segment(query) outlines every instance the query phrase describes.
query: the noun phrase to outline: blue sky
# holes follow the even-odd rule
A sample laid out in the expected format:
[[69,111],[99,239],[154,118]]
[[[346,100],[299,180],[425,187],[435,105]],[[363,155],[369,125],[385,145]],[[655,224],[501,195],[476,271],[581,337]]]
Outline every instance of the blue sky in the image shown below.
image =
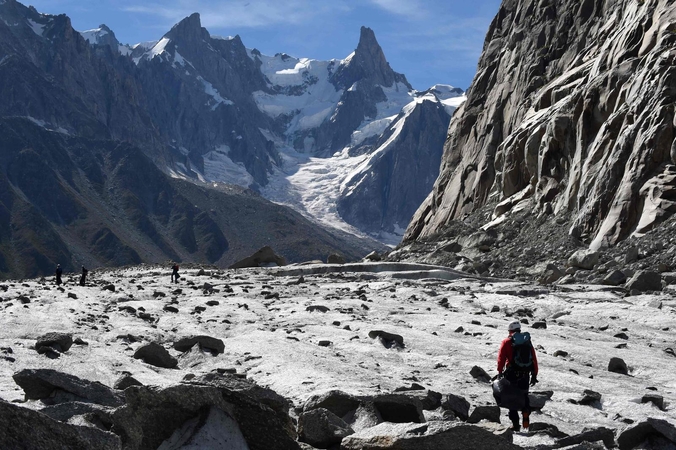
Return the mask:
[[220,0],[165,0],[157,1],[101,0],[93,1],[71,0],[33,0],[25,2],[36,7],[40,12],[54,14],[65,13],[71,18],[74,28],[80,31],[97,27],[104,22],[112,29],[121,42],[132,44],[143,41],[157,40],[177,22],[194,12],[200,13],[203,26],[212,34],[225,36],[239,34],[245,45],[270,55],[283,51],[293,56],[320,59],[343,58],[352,52],[358,43],[359,30],[362,25],[372,28],[393,69],[406,75],[415,89],[423,90],[439,82],[466,89],[471,82],[489,24],[498,11],[500,0]]

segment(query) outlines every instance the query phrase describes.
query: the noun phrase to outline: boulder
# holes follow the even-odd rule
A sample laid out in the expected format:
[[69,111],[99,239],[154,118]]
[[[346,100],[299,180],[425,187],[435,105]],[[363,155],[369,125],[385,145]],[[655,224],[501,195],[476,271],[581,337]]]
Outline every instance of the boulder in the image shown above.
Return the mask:
[[392,333],[387,332],[380,330],[374,330],[369,332],[368,336],[372,339],[378,338],[382,342],[384,346],[388,348],[397,347],[402,348],[405,346],[403,337],[399,335]]
[[607,275],[605,277],[601,282],[605,285],[614,286],[618,286],[626,282],[627,278],[623,272],[619,270],[613,270]]
[[44,335],[38,338],[35,347],[36,351],[41,354],[45,353],[50,349],[54,349],[61,353],[68,351],[73,343],[72,335],[68,333],[52,332]]
[[400,391],[404,395],[418,399],[421,402],[423,410],[435,410],[441,406],[442,394],[431,390],[422,389],[424,390],[410,390]]
[[173,349],[183,352],[189,351],[195,344],[199,345],[201,349],[206,349],[210,350],[217,355],[223,353],[225,348],[224,343],[221,339],[216,338],[204,335],[194,336],[184,337],[173,343]]
[[288,414],[288,403],[273,391],[258,386],[248,380],[244,380],[228,374],[211,373],[167,388],[136,386],[125,389],[126,404],[109,413],[98,413],[96,418],[107,424],[117,433],[125,437],[125,448],[142,450],[162,448],[186,448],[189,443],[195,448],[248,448],[252,450],[276,449],[283,450],[298,450],[295,428]]
[[330,254],[327,259],[327,263],[330,264],[345,264],[346,262],[344,257],[338,254]]
[[642,403],[651,403],[661,410],[664,410],[664,400],[663,396],[655,394],[647,394],[642,397],[641,402]]
[[141,359],[146,363],[157,367],[166,368],[175,368],[178,364],[177,359],[170,355],[164,347],[157,343],[153,342],[142,346],[137,349],[133,356],[136,359]]
[[587,270],[591,270],[598,264],[599,260],[599,254],[598,252],[582,249],[575,252],[569,257],[568,262],[569,266]]
[[364,257],[365,262],[366,261],[370,261],[377,262],[382,260],[382,256],[377,252],[375,250]]
[[386,394],[374,397],[371,401],[375,407],[380,417],[385,421],[395,423],[422,423],[425,421],[423,413],[423,408],[422,403],[419,399],[402,394]]
[[464,421],[466,421],[469,417],[470,403],[463,397],[451,394],[444,395],[442,400],[441,407],[445,410],[453,412],[455,416]]
[[354,433],[351,427],[338,416],[324,408],[317,408],[301,414],[298,420],[298,436],[299,440],[318,448],[328,448],[333,445],[340,443],[343,438]]
[[126,373],[121,376],[114,384],[114,389],[119,390],[123,390],[131,386],[143,386],[143,384],[137,380],[130,374]]
[[[628,450],[636,448],[651,438],[661,438],[669,444],[676,447],[676,427],[672,424],[662,419],[648,418],[647,420],[640,423],[633,427],[624,430],[619,436],[617,440],[620,450]],[[648,448],[659,448],[657,447],[645,447]],[[665,448],[666,446],[660,447]]]
[[101,406],[93,403],[87,403],[75,401],[70,401],[68,402],[48,406],[44,408],[40,409],[40,413],[47,415],[52,418],[61,422],[67,422],[73,417],[101,411],[106,411],[106,407]]
[[600,405],[601,400],[603,395],[599,393],[592,390],[584,390],[582,399],[577,402],[578,404],[583,405],[589,406]]
[[625,262],[626,264],[630,264],[637,261],[639,258],[639,251],[638,247],[634,246],[630,246],[627,250],[625,256]]
[[[13,379],[24,391],[27,399],[48,399],[50,403],[59,403],[63,401],[74,401],[89,402],[111,407],[116,407],[124,404],[123,397],[107,386],[99,382],[93,382],[68,374],[51,369],[25,369],[14,374]],[[60,393],[63,395],[54,395]]]
[[671,285],[676,284],[676,272],[669,272],[665,273],[662,273],[662,277],[664,281],[667,285]]
[[477,406],[472,412],[467,421],[469,423],[477,423],[483,420],[496,423],[500,423],[500,407],[495,405],[487,405],[485,406]]
[[305,403],[303,407],[303,411],[309,411],[313,409],[322,408],[326,409],[338,416],[342,418],[351,413],[357,410],[361,403],[358,398],[342,391],[334,390],[325,393],[311,396]]
[[490,431],[477,426],[460,423],[456,424],[451,423],[444,427],[433,427],[428,424],[392,424],[386,422],[344,438],[341,443],[341,450],[435,450],[439,449],[448,450],[487,449],[516,450],[521,448],[494,434]]
[[478,381],[489,383],[491,382],[491,378],[486,371],[482,368],[478,366],[475,366],[471,369],[470,374],[471,376]]
[[609,362],[608,371],[625,375],[628,375],[628,368],[625,362],[621,358],[613,357]]
[[286,260],[282,257],[276,254],[272,248],[268,246],[265,246],[252,255],[237,262],[228,267],[231,269],[246,268],[253,267],[270,266],[272,265],[283,266],[287,264]]
[[83,449],[118,450],[122,447],[120,437],[112,433],[88,426],[80,426],[63,423],[52,418],[45,414],[0,400],[0,423],[4,424],[0,429],[0,447],[8,449]]
[[556,265],[549,263],[546,267],[541,276],[539,280],[540,284],[550,284],[554,283],[563,277],[566,274],[560,270]]
[[557,446],[563,447],[575,445],[585,442],[593,442],[602,441],[606,448],[611,448],[615,447],[615,436],[613,430],[604,427],[600,427],[595,429],[589,430],[576,435],[567,437],[557,440]]
[[662,291],[662,279],[659,273],[651,271],[637,271],[626,284],[626,289],[630,291],[635,290],[640,292],[651,291]]

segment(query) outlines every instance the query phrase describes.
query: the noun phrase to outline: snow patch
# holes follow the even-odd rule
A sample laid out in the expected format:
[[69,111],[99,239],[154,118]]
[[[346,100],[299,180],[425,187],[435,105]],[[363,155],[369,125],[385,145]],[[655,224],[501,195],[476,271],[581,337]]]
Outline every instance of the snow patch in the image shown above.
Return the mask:
[[82,37],[90,44],[97,44],[100,42],[100,38],[108,34],[108,31],[101,28],[95,28],[97,29],[92,29],[79,32]]
[[244,166],[241,162],[235,162],[229,157],[230,147],[223,145],[207,153],[203,156],[204,166],[204,178],[210,182],[218,182],[230,184],[235,184],[240,186],[247,187],[254,183],[253,177],[249,174]]
[[27,21],[29,25],[35,34],[43,38],[45,25],[44,24],[40,24],[36,22],[31,19],[27,19]]
[[198,76],[198,80],[203,83],[205,93],[214,99],[216,103],[210,107],[213,112],[220,104],[231,105],[235,104],[230,100],[223,98],[210,82],[209,82],[200,76]]

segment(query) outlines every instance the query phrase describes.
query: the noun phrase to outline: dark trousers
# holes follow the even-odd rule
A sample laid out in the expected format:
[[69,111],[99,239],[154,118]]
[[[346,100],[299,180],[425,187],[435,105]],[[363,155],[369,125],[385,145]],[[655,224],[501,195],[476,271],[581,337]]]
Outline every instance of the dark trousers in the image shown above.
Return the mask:
[[[508,370],[505,374],[505,376],[510,382],[515,384],[518,388],[524,392],[525,398],[525,406],[522,411],[525,413],[530,413],[530,406],[528,394],[529,389],[530,377],[530,373],[526,372],[521,372],[521,373],[510,371]],[[508,416],[512,423],[519,423],[519,417],[518,410],[514,409],[510,409]]]

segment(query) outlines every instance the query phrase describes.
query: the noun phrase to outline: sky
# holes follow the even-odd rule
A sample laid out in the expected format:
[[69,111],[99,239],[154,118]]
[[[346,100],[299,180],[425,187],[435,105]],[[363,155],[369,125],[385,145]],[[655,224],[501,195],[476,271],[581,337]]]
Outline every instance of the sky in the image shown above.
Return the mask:
[[270,55],[282,52],[292,56],[326,60],[334,58],[343,59],[357,47],[361,25],[372,28],[391,66],[395,71],[405,74],[415,89],[424,90],[435,84],[447,84],[465,89],[471,84],[489,24],[498,11],[501,0],[347,0],[167,0],[157,1],[135,0],[32,0],[27,2],[43,13],[69,15],[75,30],[84,31],[105,24],[111,28],[120,42],[129,44],[160,39],[177,22],[195,12],[200,13],[202,24],[212,35],[229,36],[239,35],[246,46]]

